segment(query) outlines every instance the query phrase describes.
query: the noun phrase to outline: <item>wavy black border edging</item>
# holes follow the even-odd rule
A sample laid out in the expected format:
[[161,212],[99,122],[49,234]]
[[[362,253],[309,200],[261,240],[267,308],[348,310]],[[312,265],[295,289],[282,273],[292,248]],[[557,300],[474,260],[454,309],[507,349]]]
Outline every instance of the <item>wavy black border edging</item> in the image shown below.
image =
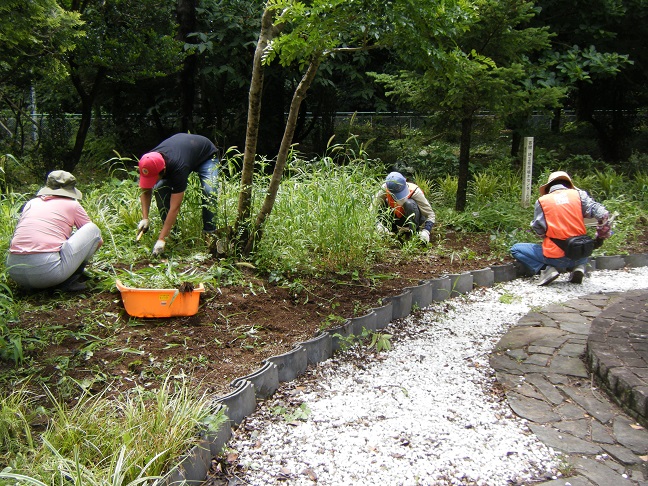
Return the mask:
[[[179,464],[169,478],[164,484],[168,486],[191,485],[200,485],[206,480],[212,458],[220,453],[231,437],[231,424],[238,425],[246,417],[255,411],[257,399],[254,381],[260,372],[270,364],[276,365],[280,381],[289,381],[288,376],[296,377],[305,372],[307,365],[314,365],[331,357],[335,351],[339,350],[339,339],[333,336],[337,333],[345,337],[351,335],[355,329],[354,319],[347,319],[345,323],[337,328],[328,330],[311,340],[299,344],[288,353],[267,359],[260,370],[231,382],[237,388],[230,394],[215,400],[220,406],[226,406],[225,411],[229,419],[217,433],[208,437],[201,436],[198,444],[179,460]],[[384,329],[392,320],[408,317],[415,305],[419,309],[419,302],[424,303],[429,289],[418,289],[424,285],[429,285],[431,303],[445,300],[453,296],[461,294],[466,281],[470,281],[470,288],[466,293],[476,286],[487,287],[497,283],[510,281],[520,277],[516,265],[510,264],[491,266],[481,270],[423,281],[416,287],[408,287],[399,295],[383,299],[384,305],[357,319],[372,319],[370,313],[375,315],[376,330]],[[611,257],[601,256],[591,259],[587,270],[618,269],[628,267],[648,266],[648,254],[631,254],[633,255]],[[427,292],[422,298],[418,291]],[[453,277],[455,284],[462,287],[453,288]],[[624,263],[619,268],[613,268],[619,265],[620,261]],[[491,276],[488,270],[492,271],[492,282]]]
[[256,400],[262,400],[268,398],[275,393],[279,386],[279,379],[278,368],[276,364],[272,362],[265,362],[261,368],[250,374],[232,381],[231,386],[235,388],[239,386],[240,383],[247,381],[253,384]]
[[433,302],[437,302],[445,300],[450,297],[451,289],[451,281],[449,277],[442,277],[430,280],[429,282],[432,289],[432,298]]
[[363,329],[374,332],[377,330],[377,326],[376,315],[371,309],[368,313],[362,316],[353,318],[350,319],[351,323],[351,333],[357,336],[362,334]]

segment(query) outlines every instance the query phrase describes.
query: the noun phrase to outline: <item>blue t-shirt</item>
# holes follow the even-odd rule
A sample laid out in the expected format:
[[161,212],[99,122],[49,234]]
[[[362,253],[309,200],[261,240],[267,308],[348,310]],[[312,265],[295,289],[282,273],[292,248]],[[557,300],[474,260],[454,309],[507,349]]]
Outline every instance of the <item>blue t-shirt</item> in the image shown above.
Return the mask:
[[199,166],[204,162],[218,155],[218,150],[214,144],[207,138],[203,136],[194,134],[178,133],[163,141],[158,146],[150,151],[157,152],[163,155],[166,161],[166,170],[163,178],[170,187],[173,194],[184,192],[187,188],[190,173],[196,171]]

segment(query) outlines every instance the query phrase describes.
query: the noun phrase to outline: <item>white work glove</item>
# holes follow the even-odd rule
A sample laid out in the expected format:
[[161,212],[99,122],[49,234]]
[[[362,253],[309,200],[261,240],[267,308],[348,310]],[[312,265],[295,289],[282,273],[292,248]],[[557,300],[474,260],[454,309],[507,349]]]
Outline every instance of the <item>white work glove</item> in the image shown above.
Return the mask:
[[142,233],[146,233],[149,229],[150,224],[148,218],[145,218],[140,221],[137,227],[137,232],[138,234]]
[[165,241],[163,240],[157,240],[153,248],[152,253],[153,256],[158,256],[162,254],[164,250],[165,246]]
[[376,231],[380,234],[381,234],[385,235],[390,233],[389,229],[382,224],[383,223],[378,222],[376,225]]
[[430,240],[430,233],[428,230],[424,229],[419,232],[419,236],[421,240],[422,241],[426,244],[428,244]]

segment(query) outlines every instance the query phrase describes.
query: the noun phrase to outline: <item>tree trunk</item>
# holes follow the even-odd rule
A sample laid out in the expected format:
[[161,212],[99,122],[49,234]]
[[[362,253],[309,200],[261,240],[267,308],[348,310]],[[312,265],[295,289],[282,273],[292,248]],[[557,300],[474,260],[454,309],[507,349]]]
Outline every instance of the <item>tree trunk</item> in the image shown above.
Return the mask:
[[264,76],[262,62],[263,53],[273,36],[273,14],[271,10],[266,8],[263,13],[259,37],[254,56],[251,82],[249,92],[247,123],[246,136],[240,187],[237,218],[235,225],[235,237],[237,245],[248,238],[248,228],[251,211],[252,185],[260,120],[263,82]]
[[[183,62],[183,67],[180,73],[181,120],[181,131],[185,132],[189,131],[193,131],[193,110],[195,95],[195,81],[197,62],[197,58],[195,53],[186,57]],[[196,30],[196,0],[178,0],[177,8],[178,30],[177,39],[185,43],[195,42],[188,38],[188,35]]]
[[90,92],[88,92],[84,89],[82,80],[76,70],[76,66],[72,65],[70,78],[81,100],[81,118],[75,141],[75,144],[69,158],[63,162],[63,169],[72,173],[80,161],[85,142],[89,129],[91,125],[93,105],[99,91],[100,86],[106,74],[106,68],[99,68],[96,73]]
[[553,116],[550,123],[550,128],[552,133],[556,135],[560,133],[561,120],[562,116],[562,108],[556,108],[553,112]]
[[461,123],[460,151],[459,158],[459,166],[458,183],[455,207],[456,211],[461,212],[465,210],[467,199],[467,191],[469,176],[470,148],[471,142],[471,135],[473,120],[472,112],[465,113]]
[[513,159],[519,163],[520,159],[520,149],[522,141],[522,136],[520,132],[517,128],[512,129],[511,147],[510,154]]
[[243,252],[245,256],[249,255],[254,247],[261,239],[263,226],[267,218],[271,213],[282,178],[295,131],[301,104],[316,75],[317,71],[322,60],[322,56],[318,55],[312,60],[306,72],[303,76],[293,95],[279,152],[277,158],[272,177],[262,206],[258,214],[251,232],[249,233],[247,242]]

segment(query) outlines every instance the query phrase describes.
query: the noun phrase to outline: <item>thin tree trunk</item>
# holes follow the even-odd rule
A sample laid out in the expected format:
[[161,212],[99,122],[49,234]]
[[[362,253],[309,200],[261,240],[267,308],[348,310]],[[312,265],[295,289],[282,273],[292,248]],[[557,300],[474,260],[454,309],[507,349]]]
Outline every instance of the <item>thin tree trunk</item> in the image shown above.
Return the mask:
[[461,125],[460,151],[459,158],[459,166],[458,183],[455,208],[459,213],[465,210],[467,199],[467,189],[469,177],[470,148],[471,142],[471,136],[473,120],[472,112],[466,114],[462,120]]
[[81,100],[81,118],[74,145],[70,158],[64,161],[63,167],[66,171],[73,172],[80,161],[82,153],[90,126],[91,126],[92,112],[93,105],[99,91],[100,86],[105,76],[106,72],[105,68],[99,68],[95,75],[90,92],[86,92],[82,82],[78,74],[73,66],[72,70],[71,79]]
[[248,255],[260,240],[262,236],[263,225],[270,214],[272,210],[283,174],[297,124],[300,106],[315,77],[322,59],[321,54],[312,60],[306,72],[303,76],[293,95],[285,128],[284,133],[271,180],[262,206],[256,218],[253,228],[249,235],[243,254]]
[[555,108],[553,111],[553,115],[550,124],[550,128],[552,133],[555,134],[560,134],[561,124],[562,112],[562,108],[558,107],[560,108]]
[[[183,62],[183,67],[180,73],[181,119],[181,131],[185,132],[189,131],[193,131],[193,111],[195,95],[195,78],[197,63],[197,58],[195,53],[186,57]],[[176,9],[179,28],[178,30],[177,39],[185,43],[196,42],[188,38],[188,34],[196,31],[196,0],[178,0],[177,9]]]
[[248,239],[248,225],[251,212],[252,186],[260,119],[264,73],[262,63],[262,56],[273,35],[273,14],[271,10],[266,8],[263,13],[260,33],[254,56],[251,82],[249,92],[246,137],[238,205],[237,219],[235,225],[235,236],[237,243]]

